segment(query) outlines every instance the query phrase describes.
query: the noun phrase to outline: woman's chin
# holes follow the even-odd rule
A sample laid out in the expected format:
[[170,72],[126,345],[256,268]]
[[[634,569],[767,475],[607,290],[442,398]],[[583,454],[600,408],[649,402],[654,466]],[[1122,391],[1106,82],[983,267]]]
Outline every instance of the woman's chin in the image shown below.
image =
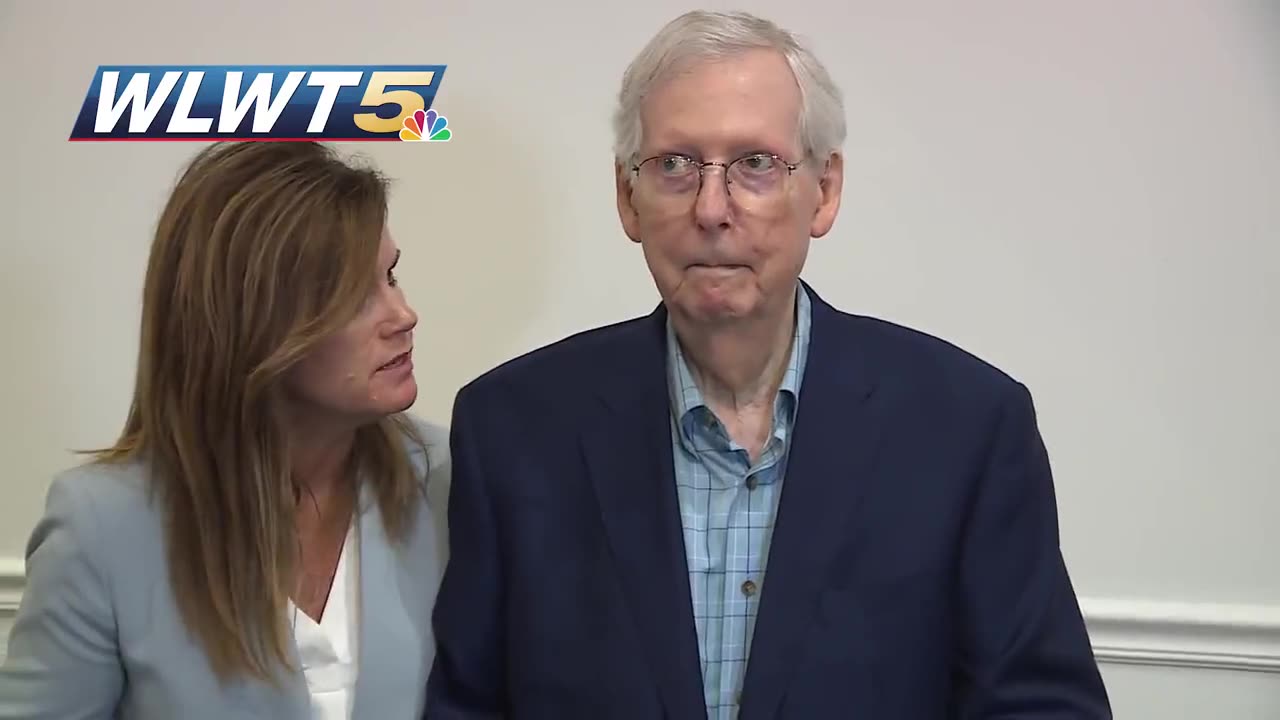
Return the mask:
[[411,374],[391,382],[378,378],[384,381],[373,383],[369,389],[367,397],[364,403],[364,412],[365,416],[381,417],[405,411],[415,403],[418,393],[417,383]]
[[416,382],[412,377],[405,381],[398,384],[394,391],[387,393],[383,399],[383,409],[386,414],[392,414],[402,412],[409,409],[417,401],[418,389]]

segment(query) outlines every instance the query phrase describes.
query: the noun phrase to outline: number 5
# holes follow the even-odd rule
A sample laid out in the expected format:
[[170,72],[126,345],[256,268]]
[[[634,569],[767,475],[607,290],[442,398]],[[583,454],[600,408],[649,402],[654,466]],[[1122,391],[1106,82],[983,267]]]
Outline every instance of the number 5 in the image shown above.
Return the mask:
[[373,73],[361,102],[361,107],[377,107],[388,103],[395,104],[400,108],[400,112],[393,118],[382,118],[371,112],[355,114],[353,118],[355,125],[364,131],[371,133],[393,133],[398,131],[402,124],[403,118],[418,110],[425,110],[425,101],[421,95],[411,90],[386,91],[387,85],[430,86],[434,77],[434,71],[411,72],[382,71]]

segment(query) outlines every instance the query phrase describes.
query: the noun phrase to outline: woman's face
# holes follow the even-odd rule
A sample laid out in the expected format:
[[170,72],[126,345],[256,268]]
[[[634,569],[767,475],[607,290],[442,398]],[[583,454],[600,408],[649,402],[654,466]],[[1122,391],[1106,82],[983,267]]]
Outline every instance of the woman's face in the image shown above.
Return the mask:
[[309,425],[324,421],[344,426],[363,424],[409,408],[416,401],[417,390],[412,361],[413,331],[418,319],[398,285],[393,271],[400,253],[389,233],[384,231],[378,257],[379,281],[357,316],[344,328],[324,340],[292,370],[285,382],[294,417]]

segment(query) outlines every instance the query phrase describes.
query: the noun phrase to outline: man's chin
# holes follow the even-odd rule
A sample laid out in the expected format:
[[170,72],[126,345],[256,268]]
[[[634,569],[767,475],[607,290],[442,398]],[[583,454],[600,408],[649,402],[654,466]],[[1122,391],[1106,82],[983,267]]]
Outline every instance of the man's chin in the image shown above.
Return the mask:
[[752,315],[755,305],[746,298],[730,296],[700,297],[691,302],[680,303],[680,312],[691,321],[710,326],[728,324],[739,321]]

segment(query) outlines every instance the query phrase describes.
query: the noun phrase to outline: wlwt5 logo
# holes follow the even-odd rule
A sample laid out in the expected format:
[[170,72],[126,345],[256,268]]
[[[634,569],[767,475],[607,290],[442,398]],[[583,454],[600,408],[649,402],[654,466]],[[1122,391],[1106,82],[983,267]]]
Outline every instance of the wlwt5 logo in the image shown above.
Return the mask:
[[454,135],[447,118],[432,108],[446,65],[329,66],[102,66],[97,69],[69,137],[72,141],[171,140],[209,141],[218,140],[449,141]]

